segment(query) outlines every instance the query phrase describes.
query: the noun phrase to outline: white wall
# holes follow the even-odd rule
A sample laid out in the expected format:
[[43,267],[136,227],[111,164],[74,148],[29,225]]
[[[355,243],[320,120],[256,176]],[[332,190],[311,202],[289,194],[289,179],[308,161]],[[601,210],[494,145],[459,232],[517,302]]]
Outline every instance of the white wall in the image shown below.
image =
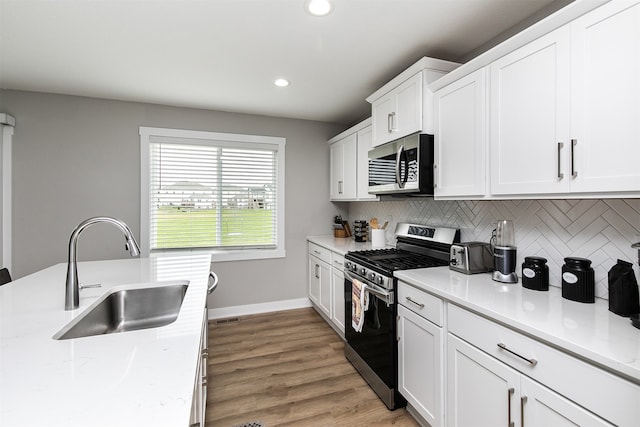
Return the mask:
[[[69,235],[77,224],[88,217],[106,215],[118,217],[125,221],[139,238],[140,192],[140,169],[139,126],[163,127],[284,137],[286,141],[286,259],[216,263],[215,267],[222,283],[210,302],[210,308],[262,303],[306,297],[307,264],[305,235],[330,234],[332,218],[340,209],[329,202],[329,149],[326,141],[344,129],[343,125],[269,117],[29,92],[0,90],[0,110],[14,116],[17,123],[13,140],[13,276],[17,278],[57,263],[66,262]],[[122,237],[113,229],[99,225],[84,232],[79,243],[79,260],[126,258]]]

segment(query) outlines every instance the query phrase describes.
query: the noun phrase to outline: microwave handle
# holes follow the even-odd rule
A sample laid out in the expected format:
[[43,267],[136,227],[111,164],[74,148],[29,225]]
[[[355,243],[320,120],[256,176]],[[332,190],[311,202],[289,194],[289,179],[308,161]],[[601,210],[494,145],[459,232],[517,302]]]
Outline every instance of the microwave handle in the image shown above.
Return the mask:
[[403,181],[403,177],[401,175],[401,162],[403,157],[405,157],[404,149],[404,145],[401,145],[398,150],[396,154],[396,169],[395,167],[396,182],[399,187],[400,188],[404,188],[404,186],[406,182],[406,176],[404,180]]

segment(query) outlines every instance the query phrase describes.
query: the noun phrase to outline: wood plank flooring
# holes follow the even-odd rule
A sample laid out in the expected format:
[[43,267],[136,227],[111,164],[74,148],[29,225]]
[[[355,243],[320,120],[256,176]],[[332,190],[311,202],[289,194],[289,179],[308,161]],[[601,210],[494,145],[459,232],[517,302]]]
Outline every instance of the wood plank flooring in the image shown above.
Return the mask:
[[325,427],[388,426],[414,427],[419,426],[404,409],[389,411],[345,358],[343,341],[335,332],[312,308],[307,308],[245,317],[226,323],[209,322],[208,393],[206,419],[206,427],[229,427],[252,421],[261,421],[266,427],[283,426]]

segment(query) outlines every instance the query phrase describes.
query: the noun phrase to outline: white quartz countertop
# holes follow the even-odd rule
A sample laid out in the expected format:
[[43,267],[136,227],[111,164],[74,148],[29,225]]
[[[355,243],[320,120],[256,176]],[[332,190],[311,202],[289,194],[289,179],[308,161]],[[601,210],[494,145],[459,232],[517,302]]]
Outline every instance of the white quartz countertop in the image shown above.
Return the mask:
[[550,286],[549,291],[537,291],[523,288],[521,282],[514,284],[504,284],[493,281],[489,273],[468,275],[452,271],[447,267],[438,267],[394,272],[398,279],[439,297],[555,346],[640,384],[640,330],[632,326],[630,320],[608,311],[608,301],[599,299],[593,304],[579,303],[562,298],[560,288]]
[[331,236],[308,236],[307,240],[319,245],[339,254],[344,255],[350,251],[368,250],[371,249],[371,242],[357,242],[352,238],[338,238]]
[[[25,426],[172,426],[188,426],[200,348],[200,340],[210,262],[210,255],[168,256],[78,263],[78,273],[81,284],[101,283],[101,287],[80,290],[80,308],[72,311],[64,311],[64,296],[66,264],[58,264],[0,287],[0,425],[4,427]],[[88,308],[93,302],[107,291],[132,286],[161,286],[175,280],[187,280],[189,284],[179,315],[175,322],[162,327],[66,340],[53,340],[53,335]]]

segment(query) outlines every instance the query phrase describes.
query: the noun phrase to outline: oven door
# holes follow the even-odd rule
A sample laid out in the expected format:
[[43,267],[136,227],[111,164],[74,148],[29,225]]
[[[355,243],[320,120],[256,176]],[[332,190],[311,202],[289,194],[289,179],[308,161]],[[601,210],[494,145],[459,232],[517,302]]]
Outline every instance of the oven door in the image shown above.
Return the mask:
[[368,309],[365,313],[364,323],[361,332],[356,332],[352,325],[352,277],[350,272],[345,271],[344,293],[345,301],[345,337],[348,344],[389,389],[396,389],[396,372],[397,356],[396,327],[396,307],[394,299],[394,292],[383,289],[360,278],[356,279],[368,284],[369,304]]

